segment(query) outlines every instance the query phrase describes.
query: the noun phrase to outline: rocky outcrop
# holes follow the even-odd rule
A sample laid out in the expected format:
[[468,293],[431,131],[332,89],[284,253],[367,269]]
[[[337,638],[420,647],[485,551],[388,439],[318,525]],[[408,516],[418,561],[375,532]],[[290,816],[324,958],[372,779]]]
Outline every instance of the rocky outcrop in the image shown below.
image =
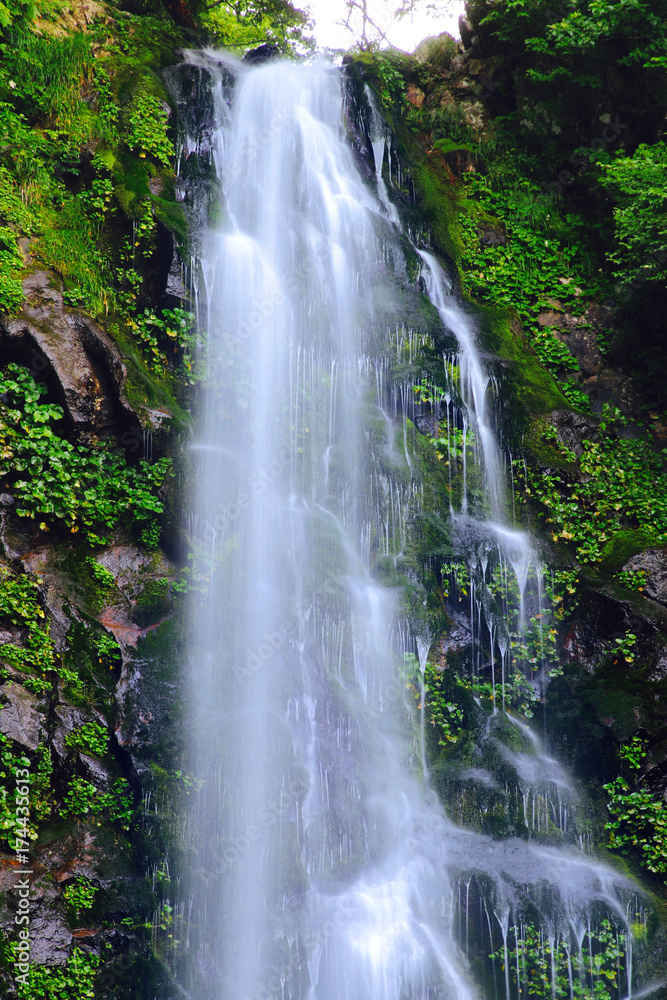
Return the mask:
[[73,429],[103,435],[113,434],[122,439],[124,433],[132,441],[145,430],[155,432],[172,416],[167,410],[132,406],[127,397],[128,369],[120,351],[108,333],[90,317],[65,305],[61,282],[53,273],[37,268],[23,282],[25,304],[22,312],[14,319],[0,318],[0,349],[6,357],[30,367],[36,377],[49,384]]
[[630,558],[623,568],[624,572],[642,573],[644,577],[644,591],[651,598],[663,605],[667,605],[667,548],[650,548]]

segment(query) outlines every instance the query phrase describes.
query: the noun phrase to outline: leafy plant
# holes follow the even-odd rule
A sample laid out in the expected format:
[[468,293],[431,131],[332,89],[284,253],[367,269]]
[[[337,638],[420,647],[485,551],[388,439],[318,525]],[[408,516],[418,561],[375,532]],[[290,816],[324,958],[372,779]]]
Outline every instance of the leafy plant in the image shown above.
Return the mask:
[[23,263],[14,232],[7,227],[0,227],[0,312],[14,312],[19,309],[23,301],[23,289],[19,276]]
[[618,154],[612,161],[602,164],[600,182],[613,199],[613,212],[616,246],[608,253],[608,259],[616,268],[615,277],[626,285],[633,281],[643,282],[658,279],[664,282],[664,265],[667,255],[667,147],[663,141],[652,145],[641,144],[631,156]]
[[445,748],[458,741],[463,727],[463,711],[457,701],[443,691],[442,682],[442,671],[438,671],[433,664],[427,661],[424,676],[426,687],[426,704],[430,724],[435,729],[439,746]]
[[[536,498],[542,506],[546,523],[551,525],[551,539],[559,544],[573,544],[579,561],[586,563],[600,561],[605,544],[619,531],[630,526],[646,533],[646,539],[667,540],[667,477],[662,456],[653,451],[647,438],[622,436],[628,422],[619,410],[606,405],[601,416],[599,440],[582,440],[583,452],[579,460],[580,481],[564,470],[542,472],[538,477],[529,471],[525,484],[525,496]],[[516,463],[519,480],[526,476],[523,464]]]
[[[519,191],[497,190],[486,177],[467,173],[464,180],[469,193],[475,200],[469,204],[469,211],[461,215],[460,222],[463,238],[462,268],[465,285],[471,295],[484,301],[516,309],[522,321],[523,327],[541,362],[555,377],[571,404],[581,409],[591,409],[587,399],[565,376],[579,369],[578,363],[567,347],[555,337],[550,328],[539,325],[538,316],[541,311],[556,308],[576,315],[582,312],[584,304],[577,267],[578,250],[564,242],[547,220],[546,230],[542,217],[533,218],[525,207],[541,197],[537,185],[525,179]],[[489,245],[479,239],[485,228],[499,224],[499,215],[507,228],[507,238]]]
[[65,746],[71,749],[75,749],[101,757],[106,753],[108,741],[108,733],[105,727],[96,722],[88,722],[68,733],[65,739]]
[[63,895],[67,904],[73,912],[76,921],[79,922],[82,912],[92,909],[97,889],[91,882],[83,878],[77,878],[64,888]]
[[646,589],[646,574],[642,569],[635,571],[621,571],[617,574],[617,578],[622,585],[628,589],[640,592]]
[[[607,807],[612,817],[605,827],[610,833],[610,847],[627,854],[638,850],[640,862],[651,873],[663,875],[667,873],[667,816],[662,799],[643,785],[640,777],[633,776],[632,784],[621,775],[603,786],[608,796]],[[641,771],[647,759],[646,745],[640,737],[635,736],[619,748],[619,757],[633,771]]]
[[116,582],[113,574],[105,567],[96,561],[92,556],[87,556],[85,562],[96,581],[106,587],[114,587]]
[[[3,782],[0,786],[0,828],[2,839],[8,841],[13,850],[16,838],[36,840],[36,829],[30,819],[29,796],[19,794],[17,777],[20,772],[22,778],[30,767],[30,761],[23,753],[15,754],[12,750],[11,739],[0,733],[0,778]],[[21,805],[21,816],[18,815],[18,798]]]
[[118,822],[124,830],[129,830],[134,818],[135,812],[134,804],[129,784],[125,779],[116,779],[111,792],[103,793],[92,783],[82,778],[76,777],[71,780],[63,800],[61,815],[82,818],[89,815],[96,817],[105,815],[113,822]]
[[603,919],[597,928],[589,928],[585,936],[586,944],[580,948],[572,947],[571,943],[556,936],[548,935],[531,923],[511,928],[512,945],[497,951],[490,956],[494,961],[499,961],[513,987],[522,995],[534,997],[538,1000],[565,1000],[574,996],[581,1000],[608,1000],[619,985],[619,972],[624,958],[625,934],[616,931],[608,919]]
[[19,669],[35,672],[39,675],[55,668],[55,657],[53,644],[45,617],[45,613],[39,598],[39,583],[24,575],[12,576],[7,569],[0,569],[0,614],[7,623],[27,629],[27,635],[22,646],[11,642],[0,645],[0,657],[6,662]]
[[0,429],[0,477],[6,489],[11,489],[18,501],[17,515],[38,520],[43,531],[52,526],[66,527],[72,532],[112,528],[122,519],[139,530],[149,528],[164,508],[157,494],[170,468],[170,460],[162,459],[153,464],[141,462],[138,468],[128,465],[122,452],[103,443],[92,447],[75,445],[59,435],[56,428],[63,414],[60,407],[39,401],[45,390],[27,370],[11,364],[0,377]]
[[142,93],[135,97],[130,107],[128,114],[130,129],[127,141],[131,148],[138,149],[141,157],[151,156],[164,166],[169,166],[174,156],[173,145],[167,135],[167,127],[169,112],[158,98],[148,93]]
[[41,965],[30,962],[27,983],[17,982],[17,995],[20,1000],[94,1000],[95,994],[94,984],[100,965],[100,958],[92,952],[85,952],[79,948],[75,948],[65,966],[53,966]]

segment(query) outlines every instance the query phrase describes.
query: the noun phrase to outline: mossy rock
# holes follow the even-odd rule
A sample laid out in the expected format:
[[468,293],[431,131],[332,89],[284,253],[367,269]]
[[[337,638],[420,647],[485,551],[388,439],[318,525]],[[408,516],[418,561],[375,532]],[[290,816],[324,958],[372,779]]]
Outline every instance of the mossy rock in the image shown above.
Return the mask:
[[482,348],[511,363],[511,381],[515,396],[527,415],[542,415],[557,409],[572,409],[553,377],[542,365],[524,336],[518,316],[510,311],[476,307],[479,339]]
[[631,529],[620,531],[613,536],[602,550],[600,563],[603,570],[610,573],[619,572],[632,556],[636,555],[646,549],[661,543],[648,527],[641,529]]
[[142,591],[132,610],[132,618],[139,626],[144,627],[154,624],[164,617],[169,611],[171,606],[169,580],[165,578],[150,581]]

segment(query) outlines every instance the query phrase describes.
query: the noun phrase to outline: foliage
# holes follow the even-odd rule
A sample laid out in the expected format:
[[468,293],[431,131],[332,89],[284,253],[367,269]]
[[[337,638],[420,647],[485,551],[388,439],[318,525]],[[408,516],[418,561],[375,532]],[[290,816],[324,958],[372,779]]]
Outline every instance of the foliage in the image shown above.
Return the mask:
[[98,756],[102,756],[106,753],[109,736],[105,727],[96,722],[88,722],[68,733],[65,739],[65,747],[78,750]]
[[86,565],[90,570],[94,579],[99,583],[106,587],[111,587],[115,586],[115,577],[108,569],[96,561],[92,556],[88,556],[85,560]]
[[586,944],[580,948],[572,947],[570,943],[548,935],[531,923],[518,927],[512,927],[513,947],[502,948],[489,957],[500,962],[514,989],[518,988],[519,995],[527,995],[538,1000],[567,1000],[573,996],[581,1000],[607,1000],[619,986],[620,961],[625,958],[625,934],[617,932],[608,919],[603,919],[596,929],[589,927],[585,936]]
[[23,293],[22,286],[19,276],[23,261],[18,248],[16,237],[13,231],[7,227],[0,226],[0,312],[16,312],[20,307],[23,300]]
[[169,166],[174,156],[174,148],[167,134],[168,111],[160,100],[152,94],[140,93],[134,99],[129,109],[128,117],[130,126],[127,142],[131,148],[138,149],[140,157],[152,156],[164,166]]
[[159,314],[154,310],[148,309],[128,320],[128,324],[143,345],[148,362],[153,371],[159,374],[166,372],[169,365],[166,349],[179,357],[179,365],[181,376],[186,383],[192,385],[204,378],[205,372],[203,364],[195,359],[195,355],[200,350],[205,334],[197,329],[194,313],[181,309],[162,309]]
[[427,694],[426,703],[430,724],[435,729],[438,745],[445,748],[459,740],[463,724],[463,712],[460,704],[444,691],[442,685],[442,670],[438,670],[433,664],[427,661],[424,676]]
[[640,592],[644,591],[646,587],[646,575],[643,570],[631,571],[622,571],[617,574],[617,578],[622,585],[628,589]]
[[617,155],[611,162],[603,163],[600,183],[612,198],[615,233],[615,247],[608,255],[609,262],[616,268],[614,274],[626,287],[632,280],[643,282],[659,279],[664,282],[664,266],[667,259],[667,146],[663,141],[652,145],[641,144],[632,155]]
[[94,904],[94,899],[98,889],[90,882],[86,879],[82,878],[78,878],[64,888],[63,895],[66,902],[74,914],[76,921],[80,920],[81,913],[91,909]]
[[49,966],[30,963],[28,984],[17,983],[17,995],[20,1000],[94,1000],[95,994],[94,984],[101,960],[94,953],[75,948],[66,966]]
[[46,690],[41,675],[55,667],[55,656],[53,644],[39,597],[39,582],[32,580],[26,575],[13,576],[5,569],[0,569],[0,615],[6,623],[26,630],[27,634],[22,646],[9,642],[0,645],[0,658],[16,668],[36,673],[37,691]]
[[115,662],[121,658],[121,651],[118,643],[114,636],[104,632],[100,632],[91,636],[91,642],[100,660],[107,659],[111,661],[111,667]]
[[307,12],[300,9],[287,0],[221,0],[217,3],[208,4],[201,13],[203,26],[211,32],[216,42],[240,50],[262,44],[276,44],[285,55],[295,52],[313,51],[315,41],[306,34],[313,26]]
[[[599,438],[582,440],[583,452],[578,462],[582,480],[577,481],[565,470],[546,471],[538,475],[528,471],[524,495],[535,498],[542,505],[545,522],[551,526],[551,538],[556,544],[573,544],[578,559],[585,563],[600,561],[603,548],[616,532],[629,526],[646,531],[647,539],[654,538],[658,542],[667,540],[667,477],[662,456],[653,451],[647,438],[624,437],[627,421],[619,410],[606,405],[601,418]],[[516,464],[519,478],[525,477],[523,464]]]
[[70,782],[61,807],[61,815],[81,818],[90,815],[95,817],[106,816],[113,822],[117,822],[125,830],[129,830],[134,818],[135,810],[130,787],[126,779],[116,779],[111,792],[102,792],[92,783],[83,778],[75,777]]
[[[583,281],[577,248],[549,229],[549,212],[545,220],[526,211],[526,199],[540,199],[538,186],[525,179],[521,190],[495,190],[487,177],[469,173],[465,178],[466,190],[474,200],[469,203],[469,211],[459,217],[463,235],[462,276],[467,292],[476,298],[496,305],[514,308],[521,318],[523,327],[541,362],[557,379],[561,389],[575,408],[590,409],[587,399],[566,377],[568,372],[579,370],[578,363],[566,346],[555,338],[549,327],[541,327],[537,317],[542,311],[555,309],[576,315],[581,313],[585,302],[580,285]],[[491,241],[484,240],[484,233],[491,228],[503,231],[502,238]]]
[[[16,837],[36,839],[36,831],[29,817],[29,797],[19,795],[17,789],[17,774],[25,775],[25,770],[30,767],[30,761],[23,753],[15,754],[12,750],[12,741],[3,734],[0,734],[0,805],[0,828],[2,839],[9,841],[12,850]],[[27,808],[27,813],[19,817],[17,810],[19,797],[22,813]]]
[[381,86],[380,95],[382,103],[388,107],[392,106],[396,103],[408,103],[405,94],[405,82],[402,74],[393,61],[383,54],[378,54],[375,58],[374,63],[377,69]]
[[[595,0],[587,0],[582,4],[571,1],[561,7],[561,12],[569,7],[567,15],[548,26],[545,37],[526,40],[527,49],[552,56],[556,55],[561,60],[586,58],[607,43],[623,42],[626,52],[618,57],[620,65],[630,65],[634,63],[650,67],[654,59],[661,60],[667,47],[666,4],[661,0]],[[549,80],[554,73],[541,77],[534,71],[534,77]]]
[[[608,796],[607,808],[612,817],[605,827],[610,833],[610,846],[627,854],[639,850],[640,863],[651,873],[663,875],[667,874],[667,816],[662,798],[649,790],[642,782],[641,776],[633,776],[631,783],[622,776],[603,786]],[[641,738],[635,736],[620,748],[619,757],[633,771],[642,771],[647,758],[646,745]]]
[[141,462],[138,467],[129,466],[122,452],[111,448],[105,443],[90,447],[72,444],[56,431],[63,414],[60,407],[39,401],[45,390],[27,370],[10,364],[0,379],[0,436],[0,472],[5,488],[10,488],[18,500],[17,515],[38,520],[43,531],[56,526],[66,527],[71,532],[112,528],[121,521],[139,530],[149,528],[164,508],[158,494],[169,469],[169,460],[162,459],[153,464]]

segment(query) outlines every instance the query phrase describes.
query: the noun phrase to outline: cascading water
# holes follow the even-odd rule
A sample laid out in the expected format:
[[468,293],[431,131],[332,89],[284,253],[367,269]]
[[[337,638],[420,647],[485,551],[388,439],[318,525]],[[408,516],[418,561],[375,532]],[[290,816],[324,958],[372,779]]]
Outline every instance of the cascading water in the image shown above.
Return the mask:
[[[523,940],[525,913],[542,915],[552,940],[571,943],[571,933],[605,911],[624,926],[633,886],[575,852],[511,837],[503,842],[456,826],[445,816],[425,772],[422,735],[401,672],[406,654],[418,649],[422,678],[432,636],[407,637],[398,589],[378,583],[368,568],[377,553],[397,562],[405,541],[408,511],[419,506],[420,486],[407,430],[407,401],[392,407],[384,373],[391,350],[419,351],[419,336],[396,334],[397,278],[407,271],[396,237],[396,219],[364,184],[344,136],[342,75],[329,67],[272,63],[252,70],[200,53],[191,59],[211,80],[216,122],[211,143],[220,185],[220,222],[203,245],[204,319],[209,334],[208,385],[193,455],[197,470],[196,553],[203,591],[194,602],[189,678],[190,769],[203,784],[185,818],[191,845],[178,970],[183,989],[195,1000],[363,1000],[468,1000],[478,993],[469,968],[476,900],[485,955]],[[482,512],[475,510],[464,484],[462,510],[452,512],[460,536],[472,535],[470,562],[485,566],[494,546],[506,578],[512,567],[522,597],[531,553],[525,536],[503,525],[502,463],[486,406],[487,381],[464,316],[446,292],[446,278],[432,254],[420,250],[426,286],[442,321],[460,344],[458,392],[468,422],[480,444],[485,486]],[[469,779],[503,798],[503,769],[516,775],[528,832],[528,810],[564,831],[568,788],[561,771],[519,727],[514,750],[498,755],[497,774],[471,764]],[[493,966],[493,992],[510,983],[506,960],[503,975]],[[503,631],[486,622],[505,666]],[[496,738],[502,712],[486,726],[488,743]]]

